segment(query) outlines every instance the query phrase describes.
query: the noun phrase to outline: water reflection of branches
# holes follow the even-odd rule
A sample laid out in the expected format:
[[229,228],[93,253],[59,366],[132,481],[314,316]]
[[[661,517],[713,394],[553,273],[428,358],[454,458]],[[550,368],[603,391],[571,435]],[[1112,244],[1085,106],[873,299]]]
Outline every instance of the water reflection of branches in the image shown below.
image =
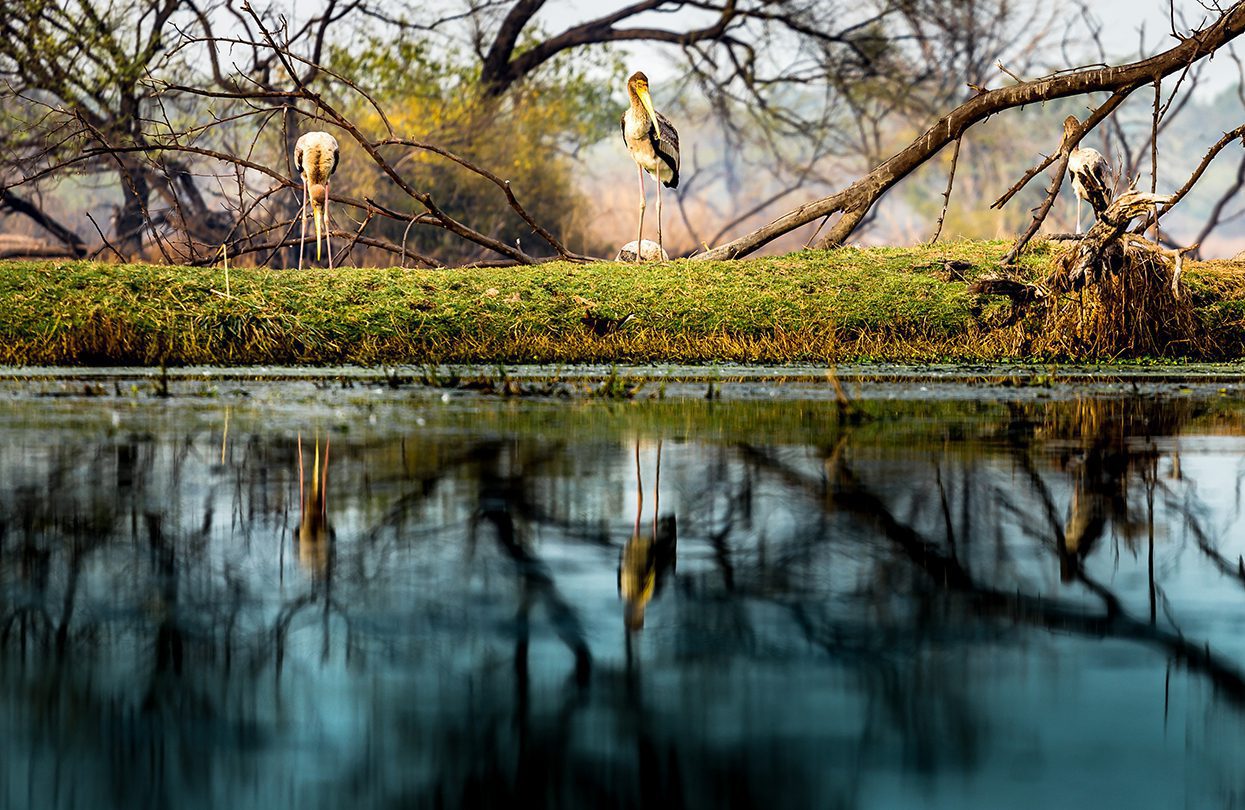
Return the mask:
[[[515,668],[520,678],[526,680],[531,607],[543,602],[557,635],[574,654],[576,679],[585,685],[590,673],[592,658],[577,614],[561,595],[545,565],[520,538],[519,521],[529,520],[544,513],[528,495],[531,477],[515,456],[506,454],[506,444],[499,441],[482,443],[473,448],[472,459],[478,466],[478,507],[471,524],[471,540],[473,547],[480,525],[487,524],[492,526],[495,540],[514,565],[520,580],[521,590],[516,625]],[[534,458],[536,466],[548,461],[549,455]]]
[[[1134,517],[1126,493],[1134,474],[1144,487],[1156,476],[1158,452],[1151,441],[1131,448],[1126,440],[1133,435],[1174,434],[1183,415],[1170,409],[1149,409],[1132,401],[1084,403],[1079,430],[1070,431],[1082,437],[1081,457],[1071,468],[1074,505],[1066,529],[1049,487],[1032,463],[1032,435],[1021,439],[1028,429],[1009,427],[1018,467],[1024,472],[1047,523],[1046,534],[1032,526],[1022,492],[1012,485],[975,484],[986,502],[998,502],[1017,517],[1021,530],[1058,555],[1062,577],[1079,583],[1098,598],[1104,610],[1100,613],[1054,597],[1026,594],[1019,585],[1009,590],[971,573],[965,561],[897,515],[883,497],[874,492],[837,450],[822,479],[796,468],[767,449],[742,446],[744,457],[806,493],[810,502],[851,516],[891,543],[894,549],[939,590],[965,600],[977,615],[1100,638],[1107,637],[1144,643],[1158,648],[1193,671],[1203,673],[1237,705],[1245,706],[1245,678],[1234,662],[1212,651],[1209,644],[1192,640],[1175,624],[1170,630],[1157,626],[1154,613],[1157,590],[1151,564],[1151,613],[1148,621],[1131,617],[1119,596],[1087,574],[1084,565],[1110,520],[1121,526],[1131,540],[1143,519]],[[1204,552],[1212,546],[1186,510],[1185,517]],[[952,538],[950,514],[944,497],[940,517]],[[1236,575],[1221,557],[1216,564],[1228,575]],[[1149,500],[1145,524],[1153,526],[1152,504]],[[1077,515],[1077,509],[1097,510],[1098,516]],[[940,483],[941,469],[934,473]]]
[[[861,424],[818,423],[814,437],[757,448],[709,440],[666,443],[661,462],[661,505],[678,504],[680,554],[677,598],[664,605],[661,632],[643,634],[643,666],[620,660],[614,569],[627,561],[626,540],[653,536],[616,508],[618,486],[629,488],[634,451],[617,432],[557,440],[515,431],[473,440],[415,431],[399,440],[334,434],[332,512],[306,492],[295,507],[297,446],[292,435],[251,434],[235,423],[226,464],[219,465],[218,434],[203,453],[192,438],[125,438],[53,451],[24,478],[0,482],[0,653],[16,664],[24,642],[35,652],[22,667],[0,668],[9,696],[27,688],[44,702],[29,724],[13,721],[15,700],[1,708],[13,726],[88,747],[122,737],[119,753],[93,752],[94,761],[136,775],[118,792],[132,803],[165,804],[200,770],[244,780],[266,733],[284,745],[287,723],[329,724],[342,704],[366,717],[366,738],[344,755],[324,804],[363,791],[358,804],[529,803],[568,789],[582,804],[631,805],[698,796],[758,802],[777,775],[809,789],[809,806],[861,804],[863,772],[897,757],[914,770],[968,771],[987,758],[994,707],[983,697],[978,643],[1022,642],[1048,629],[1087,639],[1113,639],[1161,656],[1181,662],[1240,701],[1242,682],[1236,664],[1210,650],[1154,583],[1158,620],[1145,621],[1142,589],[1103,574],[1115,535],[1137,550],[1165,526],[1190,524],[1187,541],[1236,585],[1232,562],[1191,487],[1155,477],[1167,451],[1136,436],[1174,434],[1191,412],[1182,405],[1135,402],[1089,408],[1031,403],[1016,407],[1011,422],[959,417],[948,427],[914,429],[911,408]],[[816,715],[791,738],[715,737],[703,715],[742,706],[758,714],[837,700],[851,717]],[[319,567],[274,566],[277,548],[296,548],[307,529]],[[114,687],[83,661],[122,662],[133,669]],[[266,716],[267,704],[307,698],[302,711]],[[282,662],[318,670],[275,679]],[[317,623],[333,599],[332,636]],[[829,748],[840,771],[820,772]],[[63,662],[61,681],[50,678],[53,658]],[[212,520],[228,507],[233,526]],[[577,677],[561,677],[572,656]],[[64,764],[86,758],[65,749]]]

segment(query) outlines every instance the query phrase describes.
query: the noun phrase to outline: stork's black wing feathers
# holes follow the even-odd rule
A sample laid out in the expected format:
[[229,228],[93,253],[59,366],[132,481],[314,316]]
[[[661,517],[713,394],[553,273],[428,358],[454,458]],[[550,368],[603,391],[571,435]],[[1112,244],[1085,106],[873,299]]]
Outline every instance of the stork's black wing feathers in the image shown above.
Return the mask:
[[1110,203],[1112,195],[1105,161],[1099,161],[1090,166],[1081,176],[1081,182],[1085,189],[1088,200],[1096,215],[1100,217]]
[[1109,176],[1108,167],[1105,160],[1095,164],[1093,171],[1097,184],[1103,189],[1103,194],[1105,198],[1104,209],[1110,202],[1113,196],[1111,179]]
[[671,169],[672,178],[663,184],[673,189],[678,186],[680,157],[679,150],[679,137],[677,131],[669,120],[659,112],[656,117],[660,131],[660,139],[656,138],[653,130],[649,130],[649,138],[658,157]]

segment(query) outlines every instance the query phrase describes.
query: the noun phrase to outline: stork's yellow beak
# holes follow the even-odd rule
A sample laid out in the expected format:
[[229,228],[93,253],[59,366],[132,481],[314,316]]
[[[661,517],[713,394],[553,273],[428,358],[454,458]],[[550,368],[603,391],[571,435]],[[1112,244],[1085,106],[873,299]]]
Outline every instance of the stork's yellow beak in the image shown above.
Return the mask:
[[645,85],[637,88],[637,95],[647,111],[653,126],[655,140],[660,140],[661,134],[656,112],[647,86]]
[[318,205],[313,205],[313,217],[317,251],[316,256],[317,261],[321,261],[322,241],[322,207]]

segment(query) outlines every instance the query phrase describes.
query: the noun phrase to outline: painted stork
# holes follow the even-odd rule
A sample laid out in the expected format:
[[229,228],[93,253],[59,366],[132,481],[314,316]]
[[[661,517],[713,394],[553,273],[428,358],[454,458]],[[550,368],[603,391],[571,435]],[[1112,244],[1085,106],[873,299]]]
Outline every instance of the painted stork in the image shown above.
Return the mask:
[[[1077,220],[1076,233],[1081,234],[1081,199],[1089,202],[1097,217],[1105,210],[1113,195],[1108,163],[1105,157],[1094,148],[1078,147],[1072,149],[1069,155],[1068,166],[1072,186],[1077,199]],[[1068,116],[1064,123],[1065,142],[1069,140],[1080,124],[1075,116]]]
[[644,171],[648,172],[657,179],[658,246],[660,255],[662,240],[661,215],[661,185],[677,188],[679,177],[679,139],[677,131],[667,118],[655,110],[650,96],[648,79],[643,72],[636,72],[626,82],[631,105],[621,117],[621,127],[625,145],[637,166],[640,196],[639,224],[637,241],[642,245],[645,204]]
[[302,269],[307,220],[307,205],[309,200],[312,209],[317,246],[317,262],[321,257],[321,233],[327,243],[329,268],[332,269],[332,252],[329,232],[328,193],[330,179],[337,167],[339,158],[339,144],[333,136],[323,131],[312,131],[301,136],[296,143],[294,153],[294,163],[303,180],[303,197],[301,209],[302,225],[298,268]]

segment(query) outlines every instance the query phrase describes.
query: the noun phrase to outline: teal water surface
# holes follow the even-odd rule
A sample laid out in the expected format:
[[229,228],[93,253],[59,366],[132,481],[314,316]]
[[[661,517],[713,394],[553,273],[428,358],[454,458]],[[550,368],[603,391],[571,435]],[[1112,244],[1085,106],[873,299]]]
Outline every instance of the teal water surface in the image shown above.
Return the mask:
[[23,376],[0,387],[0,807],[18,808],[227,807],[767,807],[869,808],[1232,807],[1245,802],[1245,539],[1242,513],[1245,407],[1229,377],[1078,384],[847,377],[843,406],[821,373],[722,382],[709,397],[702,377],[619,401],[549,390],[535,399],[374,377],[176,377],[171,390],[149,375]]

